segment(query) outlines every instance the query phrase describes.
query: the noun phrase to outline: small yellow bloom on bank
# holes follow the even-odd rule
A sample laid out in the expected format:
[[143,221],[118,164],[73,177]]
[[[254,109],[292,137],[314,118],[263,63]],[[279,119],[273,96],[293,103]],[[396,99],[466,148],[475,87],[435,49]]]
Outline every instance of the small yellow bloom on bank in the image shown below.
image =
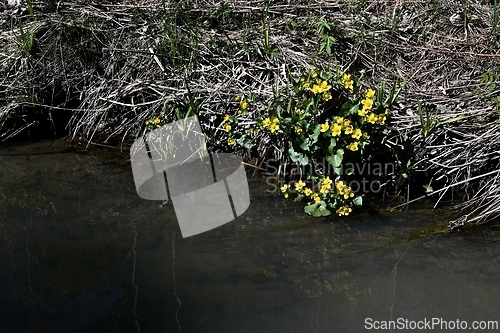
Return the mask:
[[358,128],[354,130],[351,136],[352,138],[356,139],[360,139],[362,135],[362,133],[361,129]]
[[332,125],[330,129],[332,132],[332,136],[340,136],[342,128],[339,124],[336,124]]
[[369,89],[366,93],[365,97],[367,98],[371,98],[370,99],[374,97],[375,93],[375,91],[371,89]]
[[349,146],[348,144],[346,148],[352,151],[357,151],[358,149],[359,142],[353,142],[349,144]]
[[312,190],[306,187],[304,190],[304,194],[307,196],[311,196],[312,192]]
[[366,121],[372,124],[376,124],[374,123],[376,122],[378,118],[377,117],[374,113],[370,113],[370,114],[366,119]]
[[353,89],[353,81],[351,79],[351,75],[347,74],[344,74],[342,78],[342,83],[346,89]]
[[299,181],[295,183],[295,190],[299,192],[301,192],[303,188],[304,188],[306,184],[300,180]]
[[343,206],[339,208],[336,212],[339,216],[344,216],[342,215],[346,216],[350,214],[349,213],[353,210],[349,207],[347,206]]
[[228,141],[228,145],[234,145],[236,143],[235,139],[231,138],[228,138],[227,143]]

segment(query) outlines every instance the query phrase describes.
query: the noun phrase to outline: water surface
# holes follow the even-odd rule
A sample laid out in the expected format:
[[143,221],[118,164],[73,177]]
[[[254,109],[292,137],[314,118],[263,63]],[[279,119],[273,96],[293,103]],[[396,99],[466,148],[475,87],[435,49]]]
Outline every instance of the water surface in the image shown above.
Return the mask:
[[300,204],[290,203],[266,193],[267,186],[260,181],[250,181],[251,207],[237,219],[221,227],[193,237],[182,238],[172,205],[140,199],[136,194],[127,155],[96,150],[86,152],[69,149],[64,141],[45,141],[40,143],[3,146],[0,150],[0,308],[0,332],[363,332],[369,320],[388,321],[400,318],[415,322],[439,318],[445,321],[499,321],[500,287],[500,231],[495,226],[450,234],[428,234],[433,225],[445,222],[444,215],[417,210],[394,214],[361,214],[343,219],[333,216],[317,219],[305,215]]

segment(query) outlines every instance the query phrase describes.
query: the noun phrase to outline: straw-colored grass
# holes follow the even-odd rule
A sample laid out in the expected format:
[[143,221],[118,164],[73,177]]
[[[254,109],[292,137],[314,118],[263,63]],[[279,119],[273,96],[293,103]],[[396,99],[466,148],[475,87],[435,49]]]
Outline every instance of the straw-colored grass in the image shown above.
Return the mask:
[[[298,74],[314,66],[326,68],[340,64],[345,71],[361,76],[368,87],[386,81],[407,81],[391,120],[392,132],[387,145],[401,146],[406,137],[415,148],[409,165],[401,166],[401,172],[425,174],[439,199],[453,191],[464,202],[458,206],[466,214],[460,219],[449,223],[450,230],[468,223],[483,223],[497,217],[500,211],[499,119],[492,100],[500,94],[499,85],[480,83],[483,72],[500,72],[500,45],[497,2],[467,0],[459,3],[451,0],[415,1],[212,1],[208,0],[174,1],[143,0],[111,2],[30,2],[21,8],[8,7],[0,12],[0,136],[4,140],[23,133],[35,125],[33,113],[54,120],[62,113],[72,112],[67,130],[73,138],[103,143],[113,140],[128,142],[145,133],[145,121],[166,111],[166,119],[174,119],[179,113],[186,114],[189,108],[198,115],[213,149],[227,147],[220,126],[224,114],[238,111],[234,95],[252,93],[264,100],[273,96],[273,87],[285,87],[289,74]],[[435,116],[436,123],[463,116],[468,117],[434,128],[424,136],[417,106],[419,102]],[[257,149],[263,156],[286,158],[278,148],[269,144],[269,138],[263,136]],[[333,41],[329,55],[321,43],[327,40]],[[321,22],[331,23],[333,28],[320,31]],[[410,193],[421,186],[412,184],[410,175]]]

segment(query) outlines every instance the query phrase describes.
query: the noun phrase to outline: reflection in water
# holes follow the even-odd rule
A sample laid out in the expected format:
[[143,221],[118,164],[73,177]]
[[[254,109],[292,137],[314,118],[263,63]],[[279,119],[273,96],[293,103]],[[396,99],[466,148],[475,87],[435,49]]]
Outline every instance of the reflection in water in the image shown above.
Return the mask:
[[436,216],[416,212],[390,215],[359,215],[341,220],[334,216],[318,219],[305,216],[300,205],[283,201],[265,193],[266,187],[259,182],[251,182],[251,204],[248,210],[234,221],[208,232],[182,239],[172,206],[140,199],[136,194],[129,164],[118,163],[127,155],[105,156],[100,153],[76,153],[65,150],[63,142],[47,142],[17,147],[5,147],[0,150],[0,283],[0,332],[332,332],[362,332],[366,320],[395,320],[402,318],[415,321],[436,318],[451,321],[499,320],[497,309],[499,290],[500,232],[492,227],[452,234],[429,234],[427,226],[440,222]]

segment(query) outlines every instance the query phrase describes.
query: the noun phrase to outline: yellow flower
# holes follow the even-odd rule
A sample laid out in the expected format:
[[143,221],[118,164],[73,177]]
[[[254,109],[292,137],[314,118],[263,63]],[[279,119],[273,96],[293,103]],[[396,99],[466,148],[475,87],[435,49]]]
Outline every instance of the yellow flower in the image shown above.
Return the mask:
[[307,185],[301,180],[299,180],[299,181],[295,183],[295,190],[299,192],[300,193],[305,185]]
[[304,111],[300,109],[296,109],[295,112],[297,115],[300,115],[304,113]]
[[303,132],[301,131],[303,131],[301,127],[297,126],[293,127],[295,128],[295,133],[299,134]]
[[366,116],[366,109],[364,108],[357,111],[357,112],[359,116],[364,117]]
[[320,193],[325,194],[327,194],[328,193],[330,189],[327,187],[322,185],[320,188]]
[[390,110],[388,109],[386,109],[384,113],[385,115],[389,115],[390,114]]
[[335,186],[336,186],[336,188],[340,191],[338,192],[342,191],[342,190],[345,186],[345,185],[343,181],[338,181],[340,182],[337,182]]
[[354,130],[352,135],[350,136],[355,139],[360,139],[362,135],[362,133],[361,129],[358,128]]
[[330,187],[332,186],[330,185],[334,182],[328,177],[330,176],[325,177],[322,181],[322,185],[324,185]]
[[145,123],[147,126],[150,122],[150,120],[146,120]]
[[286,192],[287,191],[289,187],[288,184],[284,184],[281,188],[282,193],[283,192]]
[[322,81],[320,84],[320,86],[321,92],[325,92],[329,90],[331,87],[331,86],[327,84],[329,83],[326,81]]
[[310,196],[312,194],[312,190],[306,187],[304,190],[304,194],[307,196]]
[[346,119],[345,121],[344,119],[343,126],[345,127],[349,127],[351,124],[350,120]]
[[350,125],[344,128],[344,133],[347,135],[351,134],[353,131],[353,127]]
[[332,132],[332,136],[340,136],[342,128],[340,125],[336,124],[335,124],[333,125],[332,125],[330,129]]
[[270,126],[271,125],[271,121],[269,117],[267,118],[265,118],[262,123],[263,126],[266,127]]
[[249,128],[247,132],[248,132],[248,134],[252,135],[254,133],[254,129],[253,128]]
[[317,193],[314,193],[313,196],[313,198],[316,203],[321,201],[321,199]]
[[387,117],[383,114],[379,114],[381,115],[378,115],[378,118],[376,122],[379,125],[384,125],[386,118]]
[[279,125],[278,125],[274,123],[273,123],[267,128],[272,132],[270,133],[274,133],[274,132],[279,130]]
[[363,106],[363,109],[371,109],[373,105],[373,100],[368,98],[367,99],[363,99],[361,102]]
[[375,124],[375,122],[376,122],[378,118],[377,117],[374,113],[370,113],[370,115],[366,118],[367,122],[372,123],[370,124]]
[[331,99],[332,99],[332,97],[330,93],[329,92],[325,92],[323,95],[323,99],[326,101],[327,101]]
[[352,151],[357,151],[358,149],[359,142],[354,142],[350,143],[350,144],[346,146],[346,148]]
[[321,89],[319,85],[314,85],[312,89],[311,88],[311,93],[312,91],[315,95],[316,94],[321,92]]
[[160,123],[160,119],[157,117],[156,116],[153,120],[153,121],[155,124],[159,124]]
[[231,126],[229,124],[225,124],[224,129],[227,133],[228,132],[231,130]]
[[347,206],[343,206],[339,208],[336,212],[339,216],[345,215],[344,216],[350,215],[348,214],[353,210],[349,207]]
[[302,88],[305,89],[309,88],[309,83],[310,82],[306,81],[302,83]]
[[344,121],[343,117],[335,117],[334,119],[336,123],[341,125],[345,122]]
[[362,136],[364,140],[365,139],[368,139],[369,137],[368,133],[367,132],[363,132]]
[[240,100],[240,108],[244,110],[245,109],[247,108],[248,104],[246,101],[242,100],[241,102]]
[[289,194],[288,193],[284,193],[284,197],[287,198],[289,197]]
[[375,94],[375,91],[371,89],[369,89],[366,93],[365,97],[368,98],[373,98]]
[[241,101],[242,97],[242,96],[238,94],[238,95],[235,96],[235,101]]
[[312,78],[316,78],[317,77],[317,73],[315,72],[314,71],[311,75]]
[[272,123],[275,124],[279,124],[279,119],[275,117],[274,119],[273,117]]
[[329,128],[330,127],[328,122],[324,122],[326,123],[320,125],[320,132],[324,132],[323,133],[327,131]]
[[227,113],[224,117],[224,121],[226,121],[226,122],[230,120],[230,117]]
[[227,143],[228,141],[228,145],[234,145],[236,143],[235,139],[231,138],[228,138]]
[[345,198],[343,199],[348,199],[349,197],[353,197],[354,195],[354,194],[348,186],[343,186],[340,190],[338,185],[337,188],[339,190],[339,194]]
[[353,89],[353,81],[351,79],[351,75],[347,74],[344,74],[342,78],[342,83],[346,89]]

